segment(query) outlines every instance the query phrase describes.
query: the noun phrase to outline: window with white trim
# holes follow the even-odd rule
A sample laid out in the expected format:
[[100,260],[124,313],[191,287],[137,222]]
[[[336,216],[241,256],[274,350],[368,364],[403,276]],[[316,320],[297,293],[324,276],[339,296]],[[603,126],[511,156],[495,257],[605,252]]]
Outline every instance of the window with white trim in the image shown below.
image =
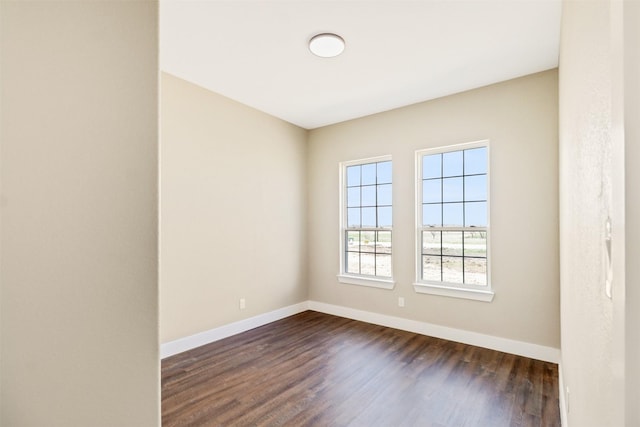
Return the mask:
[[392,273],[392,162],[390,156],[341,163],[340,167],[341,179],[341,271],[339,278],[340,282],[386,288],[393,288]]
[[451,296],[458,296],[489,301],[493,298],[489,278],[488,244],[489,238],[489,194],[488,145],[487,141],[436,149],[421,150],[416,153],[417,170],[417,282],[414,287],[419,292]]

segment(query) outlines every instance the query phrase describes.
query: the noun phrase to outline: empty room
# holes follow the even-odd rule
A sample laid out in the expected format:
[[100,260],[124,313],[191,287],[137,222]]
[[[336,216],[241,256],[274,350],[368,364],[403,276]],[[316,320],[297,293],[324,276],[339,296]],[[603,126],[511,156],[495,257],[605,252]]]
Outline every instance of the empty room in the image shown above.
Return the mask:
[[514,426],[631,427],[640,425],[640,361],[639,212],[640,3],[635,1],[486,0],[468,1],[275,1],[1,1],[0,6],[0,426],[381,426]]

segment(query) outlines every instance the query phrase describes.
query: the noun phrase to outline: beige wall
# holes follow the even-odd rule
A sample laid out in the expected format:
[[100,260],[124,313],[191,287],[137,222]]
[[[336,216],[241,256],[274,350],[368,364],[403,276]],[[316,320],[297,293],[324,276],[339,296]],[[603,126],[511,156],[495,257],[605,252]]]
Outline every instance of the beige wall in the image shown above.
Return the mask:
[[[2,266],[2,227],[2,158],[2,141],[4,133],[2,123],[2,113],[3,105],[2,101],[3,97],[2,69],[3,33],[2,29],[3,27],[3,9],[0,3],[0,269]],[[2,316],[2,283],[3,281],[2,274],[0,271],[0,425],[2,422],[3,417],[2,404],[3,399],[2,386]]]
[[[557,133],[557,70],[553,70],[487,87],[311,131],[309,138],[308,166],[310,299],[317,301],[385,314],[547,346],[559,348],[558,194]],[[414,155],[418,149],[475,141],[489,138],[491,146],[491,267],[495,300],[490,303],[414,293],[412,285],[415,279],[414,235],[415,189]],[[338,283],[336,276],[339,271],[339,233],[338,162],[387,154],[393,155],[394,215],[393,245],[396,286],[392,291]],[[406,308],[398,308],[398,296],[406,297]]]
[[[161,92],[161,278],[161,342],[167,342],[307,300],[306,273],[306,131],[302,129],[167,74],[163,74]],[[246,298],[246,310],[239,310],[239,298]]]
[[626,422],[628,426],[640,426],[640,364],[636,363],[640,360],[640,279],[640,242],[640,122],[638,118],[640,114],[640,2],[624,2],[624,50],[625,80],[624,94],[625,110],[625,133],[626,143],[625,147],[626,175],[625,179],[626,227],[626,281],[629,285],[626,289],[626,335],[625,340],[626,360],[624,376],[626,380]]
[[71,2],[63,1],[21,2],[1,1],[1,13],[1,213],[1,339],[2,417],[0,424],[7,427],[36,426],[159,426],[159,383],[157,294],[157,93],[157,2]]
[[[624,106],[620,101],[625,88],[619,89],[622,59],[617,32],[621,27],[620,17],[616,12],[621,3],[608,1],[578,2],[564,2],[561,43],[559,91],[560,107],[560,196],[562,368],[564,385],[569,388],[567,422],[568,426],[624,426],[624,335],[616,332],[624,328],[624,309],[625,277],[624,174],[620,173],[624,164],[624,135],[618,132],[619,123],[626,121],[620,110]],[[608,216],[613,220],[613,301],[607,297],[605,291],[606,258],[605,241],[605,221]]]

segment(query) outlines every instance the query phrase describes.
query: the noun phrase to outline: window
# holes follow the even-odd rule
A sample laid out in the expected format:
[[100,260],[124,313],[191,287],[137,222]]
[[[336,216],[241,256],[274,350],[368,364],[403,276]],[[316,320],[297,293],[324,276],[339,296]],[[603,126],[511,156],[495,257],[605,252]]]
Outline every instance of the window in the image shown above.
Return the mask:
[[392,289],[393,285],[392,276],[392,164],[390,156],[378,158],[342,163],[340,168],[341,178],[341,270],[339,282]]
[[488,246],[489,236],[488,206],[489,198],[488,143],[484,142],[466,144],[440,149],[417,151],[417,282],[414,286],[417,292],[460,297],[489,301],[493,298],[489,278]]

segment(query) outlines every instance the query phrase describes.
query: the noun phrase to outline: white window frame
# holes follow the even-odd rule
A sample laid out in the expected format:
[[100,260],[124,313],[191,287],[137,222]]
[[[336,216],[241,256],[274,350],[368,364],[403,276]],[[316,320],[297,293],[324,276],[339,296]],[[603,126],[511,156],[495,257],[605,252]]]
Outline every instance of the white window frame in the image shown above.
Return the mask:
[[[415,236],[416,240],[415,250],[416,254],[416,281],[413,285],[415,292],[419,293],[491,302],[494,297],[491,281],[490,226],[490,147],[488,139],[474,142],[420,150],[416,151],[415,159],[416,163],[415,171],[416,193],[415,198],[416,214],[415,212],[416,228]],[[487,224],[484,229],[476,227],[438,227],[437,230],[464,231],[486,231],[487,241],[487,253],[486,257],[487,269],[487,285],[476,285],[424,280],[422,278],[422,231],[433,228],[423,226],[422,209],[423,183],[422,162],[423,156],[466,150],[481,147],[487,147]]]
[[[347,202],[346,179],[347,167],[356,165],[360,165],[379,162],[392,161],[392,155],[381,156],[342,162],[339,165],[339,189],[340,201],[339,206],[340,212],[339,243],[340,265],[340,272],[337,276],[339,282],[347,284],[365,286],[386,289],[393,289],[395,285],[393,277],[394,252],[393,247],[393,226],[389,227],[378,227],[369,229],[372,231],[390,231],[392,236],[391,263],[391,277],[387,278],[365,275],[349,273],[346,272],[346,247],[345,239],[346,233],[349,229],[347,226]],[[393,174],[393,164],[392,166],[392,176]],[[393,186],[393,177],[391,183]],[[356,229],[362,229],[362,227]]]

